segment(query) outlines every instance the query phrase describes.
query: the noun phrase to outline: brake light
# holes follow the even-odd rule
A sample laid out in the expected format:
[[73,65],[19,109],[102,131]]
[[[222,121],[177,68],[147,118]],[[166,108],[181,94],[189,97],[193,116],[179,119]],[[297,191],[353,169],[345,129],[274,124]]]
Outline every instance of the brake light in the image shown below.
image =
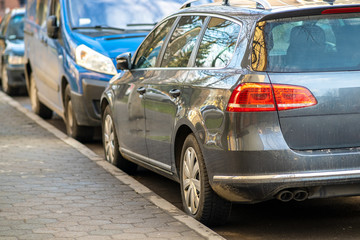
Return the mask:
[[321,12],[321,14],[334,14],[349,13],[353,13],[360,12],[360,7],[352,7],[348,8],[339,8],[327,9]]
[[312,106],[317,104],[317,101],[310,91],[306,88],[298,86],[276,84],[258,83],[244,83],[236,87],[231,96],[228,103],[227,111],[232,112],[253,112],[274,111],[279,110],[279,111]]
[[298,108],[302,108],[312,106],[317,104],[317,101],[310,91],[306,88],[298,86],[286,85],[281,85],[273,84],[273,87],[278,111],[285,110]]
[[272,88],[270,84],[258,83],[243,83],[238,86],[233,92],[231,96],[227,107],[227,111],[232,112],[248,112],[269,111],[276,111],[275,105]]

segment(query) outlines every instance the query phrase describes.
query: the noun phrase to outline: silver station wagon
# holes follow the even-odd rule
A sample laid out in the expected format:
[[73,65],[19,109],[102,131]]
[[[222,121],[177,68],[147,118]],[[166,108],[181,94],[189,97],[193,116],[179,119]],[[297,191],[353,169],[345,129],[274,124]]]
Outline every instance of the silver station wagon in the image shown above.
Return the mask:
[[102,96],[101,102],[104,150],[108,161],[131,173],[140,165],[179,182],[184,209],[187,213],[205,224],[211,225],[224,223],[229,215],[232,202],[253,203],[274,199],[285,201],[360,195],[360,5],[332,2],[308,1],[287,6],[284,1],[271,4],[262,0],[254,3],[244,1],[240,4],[229,2],[186,8],[160,21],[140,46],[134,56],[123,54],[117,58],[118,68],[124,70],[113,78]]

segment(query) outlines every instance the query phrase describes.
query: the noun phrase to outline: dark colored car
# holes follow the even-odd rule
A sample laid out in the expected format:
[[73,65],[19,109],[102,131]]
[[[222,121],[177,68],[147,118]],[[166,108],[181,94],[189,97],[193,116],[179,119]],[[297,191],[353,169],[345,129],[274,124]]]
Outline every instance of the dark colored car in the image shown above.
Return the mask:
[[20,88],[25,88],[25,79],[24,70],[25,66],[24,49],[24,19],[25,9],[13,9],[6,14],[3,19],[0,25],[0,56],[1,78],[2,88],[4,92],[10,95],[17,93]]
[[170,0],[166,1],[160,0],[149,1],[145,0],[130,1],[120,0],[109,0],[105,1],[93,0],[28,0],[25,24],[25,55],[27,60],[26,71],[27,85],[33,111],[45,119],[53,117],[51,112],[55,112],[64,119],[68,135],[78,139],[86,140],[92,137],[95,128],[101,126],[100,97],[111,78],[117,73],[115,57],[124,52],[134,52],[147,34],[161,18],[179,9],[182,5],[182,0]]
[[343,5],[322,3],[281,7],[272,7],[265,1],[259,1],[255,7],[228,5],[216,5],[188,8],[170,16],[160,22],[139,47],[135,55],[125,54],[118,57],[118,67],[125,70],[112,79],[101,100],[104,150],[107,160],[128,172],[134,171],[139,164],[180,183],[182,199],[185,211],[190,215],[207,224],[223,224],[230,212],[231,202],[254,203],[273,199],[302,201],[308,199],[360,195],[360,55],[360,5]]

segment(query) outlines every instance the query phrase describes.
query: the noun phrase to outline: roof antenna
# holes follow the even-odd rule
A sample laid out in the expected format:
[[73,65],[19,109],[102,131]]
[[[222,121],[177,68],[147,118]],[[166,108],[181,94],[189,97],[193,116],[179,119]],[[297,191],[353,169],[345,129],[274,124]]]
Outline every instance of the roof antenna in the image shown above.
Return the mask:
[[223,5],[226,6],[230,6],[229,1],[230,0],[223,0]]

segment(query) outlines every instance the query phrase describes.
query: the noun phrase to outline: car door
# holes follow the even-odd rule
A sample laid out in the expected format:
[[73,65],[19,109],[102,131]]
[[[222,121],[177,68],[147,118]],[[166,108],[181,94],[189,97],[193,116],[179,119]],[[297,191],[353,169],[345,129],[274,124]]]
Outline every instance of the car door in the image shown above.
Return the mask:
[[144,109],[145,103],[145,96],[148,89],[146,82],[154,78],[155,71],[154,71],[162,46],[166,39],[167,35],[171,28],[176,18],[172,18],[162,23],[152,31],[144,41],[137,52],[132,69],[126,73],[121,79],[122,83],[117,84],[116,95],[117,96],[114,110],[117,127],[119,142],[122,152],[131,157],[148,165],[156,166],[161,169],[170,171],[169,167],[149,158],[148,152],[148,148],[145,137],[146,136],[145,127],[145,113]]
[[45,29],[46,33],[44,36],[44,44],[46,48],[46,52],[44,58],[44,62],[46,62],[47,66],[44,70],[46,77],[44,88],[46,95],[47,100],[53,105],[53,108],[57,109],[62,113],[62,100],[60,92],[61,80],[61,76],[60,71],[62,64],[63,58],[62,49],[62,38],[60,24],[61,19],[60,16],[60,4],[59,0],[52,0],[49,6],[49,16],[56,16],[57,20],[57,24],[60,30],[57,38],[50,38],[47,34],[47,30]]
[[114,123],[116,127],[119,144],[121,152],[128,156],[137,160],[146,158],[148,154],[145,139],[145,118],[143,104],[143,96],[139,92],[143,86],[142,81],[137,73],[133,73],[128,70],[121,79],[115,81],[113,85],[114,96],[113,111]]
[[161,62],[159,70],[154,70],[152,77],[146,79],[146,92],[144,96],[146,123],[146,141],[150,159],[155,159],[159,163],[170,168],[173,157],[172,151],[173,133],[176,119],[182,109],[181,96],[182,86],[187,77],[189,70],[187,67],[191,55],[201,31],[203,25],[206,18],[205,16],[183,16],[178,21],[175,28],[170,37]]
[[44,11],[42,19],[42,23],[40,27],[40,42],[39,46],[41,53],[41,60],[39,74],[39,82],[37,82],[38,94],[41,101],[46,103],[51,106],[52,109],[58,109],[57,113],[62,111],[60,111],[62,105],[59,92],[60,88],[59,80],[60,82],[59,71],[60,66],[59,62],[62,61],[62,55],[58,52],[60,48],[58,39],[53,39],[47,36],[47,31],[46,20],[49,15],[57,15],[57,17],[60,17],[60,9],[59,0],[45,1],[47,7]]
[[31,51],[36,52],[36,54],[32,54],[32,58],[30,59],[32,64],[32,69],[35,75],[36,87],[37,88],[39,97],[47,92],[48,87],[47,86],[47,81],[46,68],[49,68],[47,60],[46,62],[47,48],[47,44],[46,39],[47,35],[46,30],[46,18],[48,11],[48,0],[38,0],[36,4],[36,28],[33,33],[35,40],[33,43]]
[[151,79],[153,75],[153,71],[152,68],[155,67],[162,45],[175,19],[170,19],[153,30],[144,41],[140,47],[134,61],[132,69],[124,73],[120,81],[114,83],[115,90],[114,116],[118,137],[121,152],[137,160],[149,165],[153,165],[153,163],[148,157],[148,150],[145,138],[145,123],[144,100],[144,95],[146,91],[145,79]]

